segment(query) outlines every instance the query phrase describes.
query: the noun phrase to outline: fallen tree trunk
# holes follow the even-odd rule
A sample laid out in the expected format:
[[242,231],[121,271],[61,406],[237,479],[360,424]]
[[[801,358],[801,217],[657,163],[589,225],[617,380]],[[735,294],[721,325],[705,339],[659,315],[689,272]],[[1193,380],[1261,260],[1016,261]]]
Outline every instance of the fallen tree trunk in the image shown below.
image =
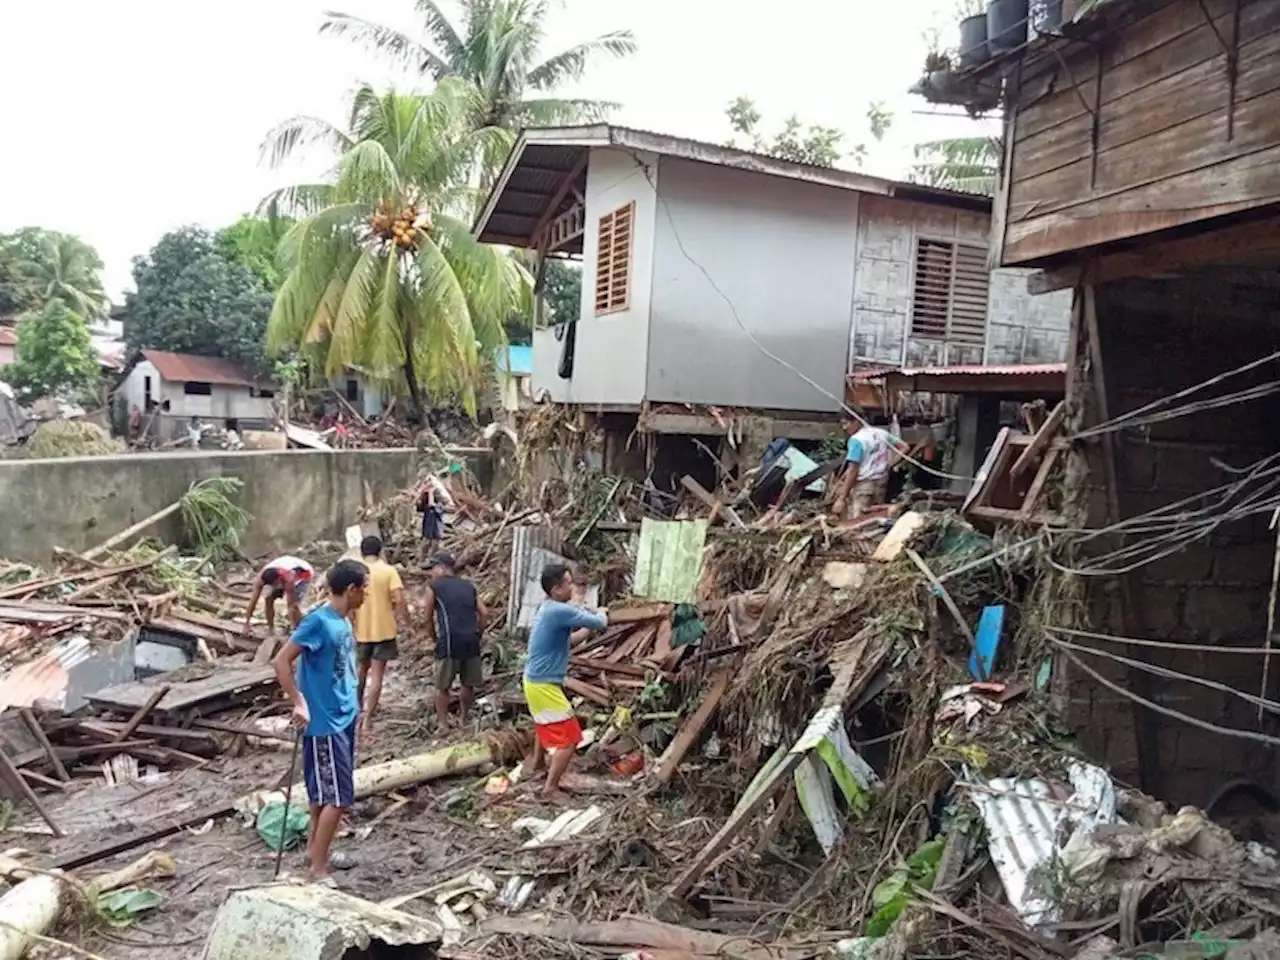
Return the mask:
[[71,898],[72,887],[64,880],[53,875],[41,874],[22,881],[0,897],[0,960],[19,960],[33,943],[33,938],[44,934],[57,920]]
[[86,560],[92,560],[125,543],[147,528],[179,511],[182,505],[182,500],[180,499],[174,503],[134,524],[95,547],[82,553],[81,557]]
[[[496,737],[488,741],[477,741],[357,769],[355,773],[355,799],[362,799],[447,776],[452,776],[468,772],[490,763],[505,764],[521,758],[529,744],[528,735]],[[255,815],[269,802],[282,799],[282,790],[259,790],[235,801],[235,810]],[[294,798],[305,796],[305,785],[297,782],[292,789]]]

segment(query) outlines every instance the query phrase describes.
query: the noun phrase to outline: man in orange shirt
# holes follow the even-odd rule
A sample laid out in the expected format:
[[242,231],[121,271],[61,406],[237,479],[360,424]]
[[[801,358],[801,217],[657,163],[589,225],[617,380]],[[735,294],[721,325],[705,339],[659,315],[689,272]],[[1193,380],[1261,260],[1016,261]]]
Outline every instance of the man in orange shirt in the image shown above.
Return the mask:
[[408,629],[409,612],[400,575],[395,567],[381,559],[383,544],[378,536],[367,536],[361,543],[362,561],[369,571],[365,602],[355,611],[355,627],[358,697],[361,704],[360,735],[365,738],[369,737],[378,707],[387,664],[398,658],[397,636],[400,629]]

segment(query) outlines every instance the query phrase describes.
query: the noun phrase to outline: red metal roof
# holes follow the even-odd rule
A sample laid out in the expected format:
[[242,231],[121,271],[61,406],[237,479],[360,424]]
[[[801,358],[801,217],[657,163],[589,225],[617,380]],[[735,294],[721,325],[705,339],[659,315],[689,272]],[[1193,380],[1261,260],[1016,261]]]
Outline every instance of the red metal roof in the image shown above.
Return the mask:
[[879,379],[891,373],[907,377],[962,375],[1015,376],[1024,375],[1067,374],[1067,363],[1046,364],[1016,365],[999,365],[987,366],[979,364],[968,364],[932,367],[904,368],[881,367],[853,372],[850,377],[854,380],[866,380]]
[[221,358],[175,353],[144,348],[139,354],[153,365],[163,379],[178,382],[205,382],[213,384],[255,386],[262,382],[237,362]]

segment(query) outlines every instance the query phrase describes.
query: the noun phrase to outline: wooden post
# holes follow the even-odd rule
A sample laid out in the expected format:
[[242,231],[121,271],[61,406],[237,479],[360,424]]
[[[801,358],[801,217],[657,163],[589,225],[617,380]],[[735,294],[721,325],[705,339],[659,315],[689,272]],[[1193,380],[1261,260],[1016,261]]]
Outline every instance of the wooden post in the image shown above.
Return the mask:
[[[1111,420],[1110,403],[1096,308],[1096,292],[1092,283],[1086,283],[1076,292],[1080,301],[1083,329],[1079,332],[1085,337],[1091,369],[1094,406],[1099,422]],[[1136,700],[1131,700],[1131,710],[1140,789],[1156,793],[1161,770],[1158,730],[1143,705]],[[1120,476],[1114,431],[1101,433],[1101,455],[1104,471],[1107,499],[1107,522],[1112,525],[1123,517],[1120,491]],[[1119,579],[1118,611],[1123,634],[1132,638],[1143,634],[1140,589],[1135,587],[1133,574],[1120,574]],[[1127,667],[1127,679],[1130,689],[1144,700],[1153,701],[1151,674],[1134,667]],[[1141,661],[1147,653],[1132,645],[1125,645],[1126,656]]]

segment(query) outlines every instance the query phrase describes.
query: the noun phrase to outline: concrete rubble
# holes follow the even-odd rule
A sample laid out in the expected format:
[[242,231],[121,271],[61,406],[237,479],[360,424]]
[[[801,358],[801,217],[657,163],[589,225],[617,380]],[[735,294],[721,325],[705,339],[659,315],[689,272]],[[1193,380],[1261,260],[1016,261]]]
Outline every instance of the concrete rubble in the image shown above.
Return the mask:
[[[378,844],[377,870],[353,896],[289,882],[221,893],[216,918],[203,906],[190,951],[173,957],[333,957],[332,943],[377,958],[380,943],[399,957],[810,957],[1015,956],[1027,958],[1239,955],[1280,920],[1276,852],[1240,838],[1193,807],[1176,811],[1115,781],[1065,735],[1058,714],[1063,684],[1042,624],[1063,590],[1042,543],[1016,545],[989,500],[917,489],[855,521],[828,517],[824,485],[788,482],[782,495],[759,497],[765,469],[710,485],[692,477],[662,495],[643,482],[581,470],[593,437],[565,417],[535,410],[512,454],[507,487],[488,492],[428,454],[422,468],[445,479],[452,503],[445,543],[495,614],[477,729],[438,737],[420,689],[410,693],[365,768],[353,828],[360,844]],[[176,854],[177,875],[145,880],[166,898],[153,915],[178,914],[204,881],[182,867],[191,845],[232,830],[245,859],[258,841],[242,828],[283,789],[280,718],[289,713],[263,661],[277,638],[240,632],[247,566],[204,562],[148,541],[92,561],[69,554],[45,571],[12,564],[0,571],[3,768],[24,850],[19,859],[58,889],[109,858],[161,844]],[[518,766],[529,728],[520,690],[521,635],[538,600],[526,587],[548,556],[565,558],[587,596],[609,607],[609,627],[574,644],[566,687],[588,734],[564,787],[576,796],[572,810],[545,808]],[[112,837],[76,835],[76,796],[174,790],[179,777],[194,785],[181,805]],[[423,587],[412,489],[350,519],[377,526],[412,595]],[[125,643],[136,671],[74,697],[68,643],[79,637],[98,659]],[[420,835],[453,836],[458,855],[411,862],[403,848]],[[423,687],[431,655],[403,640],[405,674]],[[317,563],[342,555],[347,543],[298,547]],[[534,449],[560,450],[570,470],[541,470]],[[43,933],[72,939],[73,925],[50,918]],[[234,770],[239,792],[217,789]]]

